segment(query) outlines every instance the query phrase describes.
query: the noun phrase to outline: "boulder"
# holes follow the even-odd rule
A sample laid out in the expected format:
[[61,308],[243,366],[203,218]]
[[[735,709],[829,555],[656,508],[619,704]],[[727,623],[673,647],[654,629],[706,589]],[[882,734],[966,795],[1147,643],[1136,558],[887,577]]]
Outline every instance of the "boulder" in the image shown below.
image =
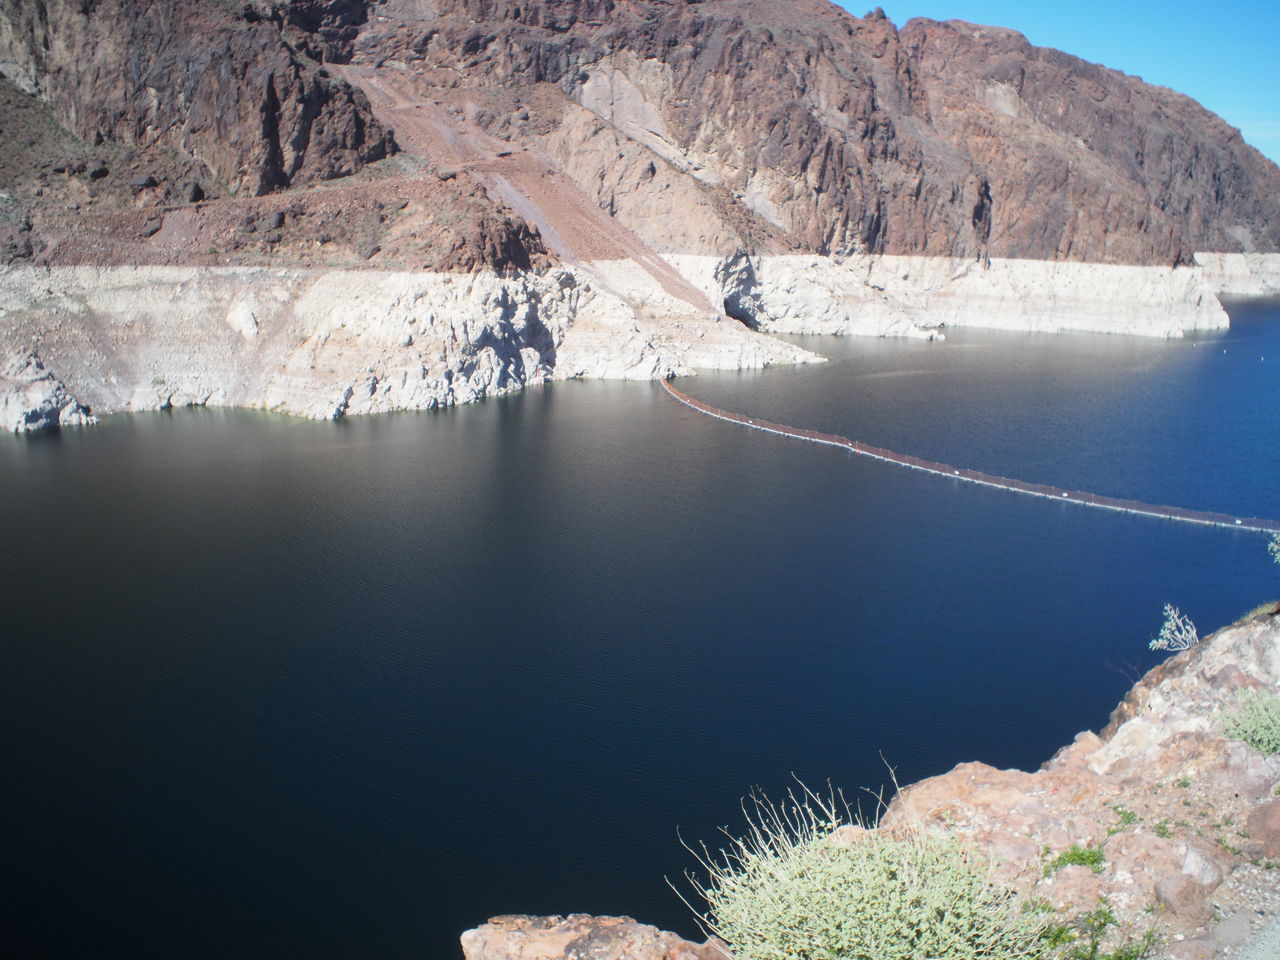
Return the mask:
[[1246,826],[1250,840],[1261,848],[1262,855],[1271,858],[1280,858],[1280,799],[1274,799],[1258,806],[1250,813]]
[[719,940],[696,944],[628,917],[596,917],[578,914],[567,916],[500,916],[479,927],[465,932],[460,938],[465,960],[733,960]]
[[1155,886],[1156,901],[1167,910],[1198,925],[1206,923],[1213,917],[1213,908],[1208,896],[1208,889],[1185,874],[1178,874],[1160,879]]

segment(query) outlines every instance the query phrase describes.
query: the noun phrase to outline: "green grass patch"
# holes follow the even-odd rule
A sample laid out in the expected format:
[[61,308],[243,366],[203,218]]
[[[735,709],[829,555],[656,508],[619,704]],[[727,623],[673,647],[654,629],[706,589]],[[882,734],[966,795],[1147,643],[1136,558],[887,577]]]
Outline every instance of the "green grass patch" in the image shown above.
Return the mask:
[[1107,830],[1107,835],[1112,836],[1141,821],[1141,819],[1136,813],[1121,805],[1117,805],[1112,808],[1118,816],[1118,823]]
[[1075,844],[1061,852],[1044,866],[1044,873],[1046,877],[1064,867],[1075,865],[1086,866],[1095,873],[1101,873],[1104,860],[1103,851],[1099,848],[1091,846],[1084,847]]

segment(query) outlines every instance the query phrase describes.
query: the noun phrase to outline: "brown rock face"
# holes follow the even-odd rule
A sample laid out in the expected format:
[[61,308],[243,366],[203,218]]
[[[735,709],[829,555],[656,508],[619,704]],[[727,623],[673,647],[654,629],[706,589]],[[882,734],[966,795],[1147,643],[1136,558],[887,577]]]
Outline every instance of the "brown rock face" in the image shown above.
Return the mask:
[[253,5],[176,0],[161,4],[132,0],[7,0],[0,9],[0,60],[8,77],[48,102],[61,121],[90,143],[112,140],[137,147],[167,146],[199,159],[226,190],[259,195],[279,188],[346,176],[395,149],[391,136],[372,117],[362,94],[331,75],[305,52],[310,48],[289,44],[286,30],[316,29],[315,47],[342,46],[342,23],[363,15],[363,5],[313,2],[287,5],[288,19],[278,10]]
[[1209,891],[1185,874],[1175,874],[1162,877],[1156,882],[1154,890],[1157,903],[1174,914],[1200,924],[1207,922],[1212,916],[1212,905],[1208,897]]
[[1271,858],[1280,858],[1280,800],[1273,800],[1258,807],[1250,814],[1247,825],[1250,836],[1261,849],[1262,854]]
[[59,125],[47,105],[0,79],[0,185],[11,197],[0,197],[0,265],[21,261],[52,266],[77,264],[329,266],[444,271],[495,270],[510,274],[546,266],[550,262],[538,234],[527,222],[495,202],[470,178],[443,181],[417,158],[401,155],[365,168],[359,175],[256,197],[205,197],[205,185],[219,193],[200,161],[167,149],[132,149],[118,143],[93,144],[81,140]]
[[992,242],[1006,256],[1175,262],[1189,250],[1274,250],[1280,239],[1276,218],[1277,167],[1243,142],[1238,132],[1185,96],[1054,50],[1034,47],[1014,31],[950,21],[913,20],[899,37],[925,90],[932,127],[954,148],[966,152],[983,172],[993,198]]
[[[517,141],[536,140],[601,204],[652,244],[675,251],[728,253],[738,246],[837,253],[858,251],[1171,264],[1185,261],[1194,250],[1280,250],[1280,169],[1242,142],[1239,133],[1186,97],[1056,51],[1032,46],[1017,32],[955,22],[912,21],[900,30],[878,13],[858,20],[822,0],[613,3],[608,0],[438,0],[425,20],[410,20],[411,0],[387,0],[378,25],[363,31],[353,47],[356,62],[402,64],[445,102],[470,99],[490,131]],[[697,233],[645,216],[676,198]]]
[[[120,180],[136,184],[126,202],[142,208],[278,192],[352,175],[395,150],[393,123],[410,151],[430,161],[401,179],[438,178],[443,212],[484,206],[485,229],[469,231],[443,214],[424,218],[422,237],[447,234],[450,255],[419,259],[470,264],[529,261],[541,241],[562,260],[634,259],[670,289],[682,287],[656,253],[884,253],[1162,264],[1186,263],[1194,251],[1280,252],[1280,169],[1242,142],[1240,134],[1184,96],[1056,51],[1034,47],[1012,30],[914,19],[900,29],[877,11],[859,20],[824,0],[352,0],[0,0],[0,73],[41,99],[88,150],[104,150],[110,163],[82,151],[66,183],[41,183],[41,203],[26,203],[37,254],[45,207],[56,202],[77,214]],[[4,235],[4,257],[26,257],[26,239],[10,228]],[[380,240],[353,245],[355,260],[384,245]],[[483,248],[456,251],[453,240],[473,235]]]

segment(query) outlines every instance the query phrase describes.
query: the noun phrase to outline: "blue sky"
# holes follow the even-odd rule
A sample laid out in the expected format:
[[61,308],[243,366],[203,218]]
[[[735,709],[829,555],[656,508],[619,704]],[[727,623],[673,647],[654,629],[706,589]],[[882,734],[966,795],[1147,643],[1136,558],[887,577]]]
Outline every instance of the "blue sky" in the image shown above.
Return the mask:
[[1008,27],[1021,31],[1033,44],[1053,47],[1189,95],[1242,131],[1246,141],[1280,164],[1280,1],[1220,0],[1216,3],[1164,2],[1096,2],[1092,0],[1047,3],[1042,0],[876,0],[861,2],[839,0],[839,4],[860,17],[879,4],[898,27],[917,15],[937,20],[956,19]]

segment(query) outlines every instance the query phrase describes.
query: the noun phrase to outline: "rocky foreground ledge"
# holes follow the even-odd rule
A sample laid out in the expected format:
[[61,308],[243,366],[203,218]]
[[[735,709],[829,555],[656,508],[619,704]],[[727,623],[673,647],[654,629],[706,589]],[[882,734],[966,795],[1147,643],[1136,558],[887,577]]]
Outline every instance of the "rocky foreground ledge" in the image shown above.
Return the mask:
[[[1084,732],[1033,774],[970,762],[903,790],[882,817],[879,829],[891,830],[907,821],[964,837],[990,853],[999,876],[1025,896],[1048,904],[1066,920],[1106,903],[1116,919],[1106,949],[1152,934],[1157,945],[1149,956],[1185,960],[1230,956],[1280,914],[1280,755],[1269,756],[1224,734],[1223,719],[1246,691],[1276,691],[1280,684],[1280,603],[1220,631],[1148,672],[1127,695],[1101,733]],[[566,917],[500,916],[461,937],[466,960],[727,960],[729,953],[715,942],[697,945],[627,918],[576,916]],[[1074,858],[1070,851],[1095,851]]]

